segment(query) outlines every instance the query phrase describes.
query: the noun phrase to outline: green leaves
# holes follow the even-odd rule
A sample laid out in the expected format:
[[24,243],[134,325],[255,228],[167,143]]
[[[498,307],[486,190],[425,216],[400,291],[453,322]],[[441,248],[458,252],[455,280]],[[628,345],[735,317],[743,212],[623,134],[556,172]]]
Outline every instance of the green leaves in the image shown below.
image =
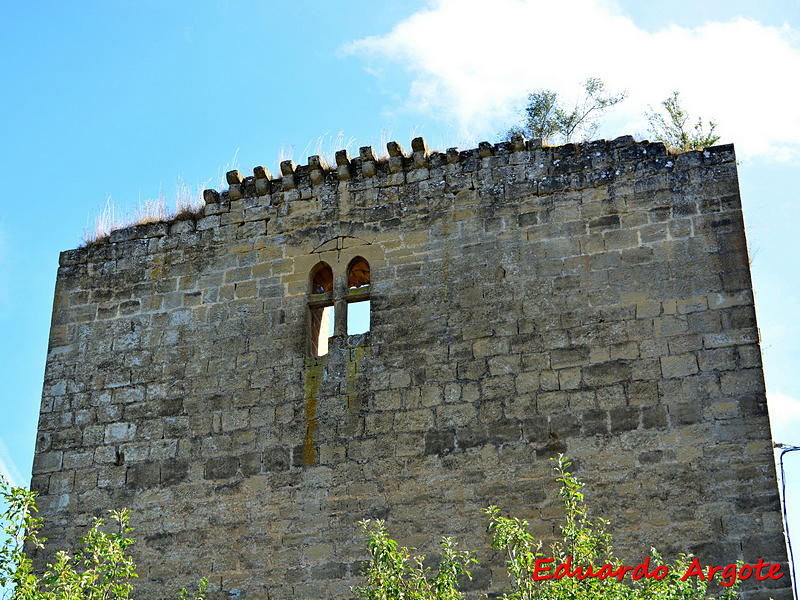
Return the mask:
[[[504,600],[705,600],[708,582],[694,577],[682,578],[692,563],[692,555],[681,555],[673,564],[665,565],[655,548],[639,565],[624,566],[613,555],[610,534],[606,533],[607,521],[590,517],[584,501],[583,483],[568,470],[572,464],[561,454],[554,462],[555,479],[560,485],[559,497],[565,509],[565,519],[560,529],[561,537],[545,554],[542,542],[535,540],[528,530],[528,523],[520,518],[503,516],[499,508],[493,504],[483,511],[488,517],[487,531],[491,537],[491,547],[505,552],[506,566],[510,583],[503,596]],[[470,552],[457,552],[453,538],[441,538],[442,559],[436,573],[423,566],[424,556],[411,557],[411,551],[388,537],[384,521],[366,521],[359,522],[367,539],[371,559],[364,570],[365,584],[353,590],[362,600],[461,600],[464,596],[458,589],[458,579],[463,574],[470,576],[466,566],[476,562]],[[716,600],[736,600],[738,582],[725,590]]]
[[8,508],[3,515],[4,531],[8,537],[0,552],[0,584],[10,589],[10,600],[127,600],[132,590],[132,580],[137,577],[133,561],[127,554],[127,550],[134,541],[126,535],[132,531],[128,524],[130,514],[127,510],[111,512],[111,521],[116,525],[112,533],[103,532],[104,519],[96,519],[87,535],[79,539],[79,545],[73,557],[63,550],[57,553],[55,563],[49,564],[41,579],[33,573],[31,560],[25,552],[25,543],[42,549],[44,541],[37,536],[42,520],[32,516],[35,512],[35,494],[0,481],[2,497]]
[[[510,584],[503,597],[510,600],[704,600],[709,583],[701,577],[686,576],[694,564],[692,555],[681,555],[673,564],[665,565],[656,550],[652,548],[645,564],[636,566],[646,573],[662,573],[661,577],[636,577],[613,556],[611,535],[606,532],[607,520],[590,517],[585,502],[582,482],[569,471],[570,462],[560,455],[554,462],[555,479],[560,485],[559,495],[566,515],[560,528],[561,538],[544,553],[542,542],[534,539],[525,520],[503,516],[499,508],[493,505],[484,510],[492,547],[504,551]],[[6,589],[7,600],[129,600],[136,576],[135,565],[128,553],[132,543],[129,510],[111,511],[107,526],[104,519],[96,519],[87,534],[79,540],[73,556],[62,550],[40,578],[34,571],[25,548],[42,548],[45,540],[37,536],[42,520],[36,516],[35,494],[10,485],[0,477],[0,497],[6,510],[1,515],[5,537],[0,548],[0,586]],[[425,565],[425,555],[412,556],[413,549],[402,547],[388,535],[384,521],[360,521],[370,556],[364,570],[364,584],[354,589],[356,596],[364,600],[464,600],[464,594],[459,589],[459,580],[470,576],[469,566],[477,562],[470,551],[459,551],[453,538],[443,537],[440,542],[440,561],[436,569]],[[738,596],[738,581],[732,564],[721,575],[730,578],[718,600],[735,600]],[[205,600],[208,582],[203,578],[193,594],[182,588],[177,600]],[[588,565],[594,566],[594,575],[588,575]],[[605,572],[605,578],[597,577],[598,572]]]
[[[604,81],[597,77],[590,77],[583,82],[583,95],[570,110],[566,108],[555,91],[540,89],[528,95],[528,102],[523,112],[523,124],[512,127],[506,134],[507,139],[520,134],[530,138],[541,138],[544,143],[569,142],[575,138],[587,140],[594,136],[598,127],[598,121],[602,114],[624,100],[627,94],[623,92],[616,94],[608,93]],[[721,137],[715,133],[718,124],[712,121],[705,123],[699,116],[695,122],[679,103],[679,92],[674,91],[670,97],[661,102],[663,113],[652,109],[645,113],[654,140],[663,142],[672,150],[678,152],[703,149],[716,143]]]
[[457,544],[451,537],[443,537],[440,542],[441,560],[434,575],[431,568],[423,565],[425,555],[411,556],[412,549],[401,547],[389,537],[384,522],[380,520],[375,521],[365,520],[359,522],[366,537],[371,558],[364,570],[365,585],[354,588],[354,594],[365,600],[460,600],[464,598],[464,594],[458,590],[458,581],[461,575],[472,578],[467,568],[469,564],[477,562],[468,551],[456,551]]
[[528,104],[525,109],[526,119],[524,131],[529,137],[539,137],[545,140],[549,140],[560,132],[565,114],[563,109],[559,107],[557,93],[550,90],[540,90],[528,95]]
[[208,581],[206,578],[202,578],[198,584],[196,590],[191,597],[185,587],[180,589],[177,600],[206,600],[206,593],[208,586]]
[[3,544],[0,548],[0,587],[12,590],[12,599],[32,598],[37,582],[32,572],[32,564],[25,551],[26,543],[32,548],[42,548],[44,540],[37,535],[42,519],[34,516],[36,512],[35,501],[36,494],[10,484],[0,475],[0,493],[1,501],[5,506],[5,510],[1,516],[4,534]]
[[[632,569],[620,571],[624,566],[613,556],[611,535],[606,532],[607,521],[599,518],[590,519],[582,491],[583,485],[568,469],[572,464],[562,455],[554,460],[555,480],[561,484],[559,494],[565,510],[565,518],[560,530],[563,538],[553,544],[546,558],[541,550],[542,542],[535,542],[527,530],[527,523],[516,518],[504,517],[496,506],[490,506],[484,511],[489,517],[488,531],[492,536],[492,547],[506,550],[506,564],[512,584],[503,597],[510,600],[703,600],[707,591],[707,583],[690,578],[680,581],[691,561],[691,555],[681,555],[674,564],[664,566],[660,555],[652,548],[645,572],[667,571],[663,578],[643,577],[635,581],[630,573]],[[575,576],[579,566],[585,575],[587,565],[593,565],[595,573],[606,565],[609,576],[605,578]],[[738,583],[725,590],[718,600],[734,600],[737,596]],[[574,574],[556,578],[557,568],[560,564],[570,565],[562,572]],[[537,576],[550,578],[537,580]],[[537,566],[547,568],[538,571]]]
[[[106,533],[101,529],[104,524],[104,519],[96,519],[87,535],[79,539],[80,544],[72,564],[67,561],[59,564],[57,569],[48,569],[43,580],[56,586],[61,579],[69,580],[75,576],[76,588],[82,591],[83,595],[76,596],[87,600],[128,599],[132,590],[132,580],[137,577],[133,560],[125,554],[134,541],[126,535],[133,530],[129,526],[130,510],[111,511],[111,520],[115,525],[113,533]],[[75,572],[76,567],[80,574]]]
[[[134,563],[128,552],[134,541],[129,535],[133,530],[129,524],[130,510],[110,511],[108,532],[104,519],[96,518],[87,534],[80,538],[73,557],[65,551],[60,551],[41,577],[33,572],[32,563],[25,549],[42,548],[45,540],[37,535],[43,519],[36,517],[35,493],[11,485],[0,476],[0,502],[7,507],[1,517],[5,537],[0,548],[0,586],[6,590],[4,600],[127,600],[131,596],[134,580],[137,576]],[[204,600],[208,582],[203,579],[192,596],[193,600]],[[189,594],[183,588],[179,594],[179,600],[189,600]]]
[[611,94],[606,93],[605,83],[600,78],[592,77],[583,82],[584,94],[571,110],[564,107],[561,103],[556,92],[544,89],[529,94],[528,103],[524,111],[524,124],[510,129],[507,135],[509,139],[514,135],[523,134],[532,138],[542,138],[543,142],[548,143],[559,138],[566,143],[579,134],[582,139],[591,139],[598,127],[597,121],[601,114],[625,99],[627,93]]
[[708,120],[708,131],[706,131],[702,121],[699,117],[693,127],[690,124],[690,118],[687,112],[679,105],[679,92],[674,91],[671,96],[661,103],[666,113],[666,117],[662,114],[652,110],[646,114],[649,124],[649,128],[656,141],[661,141],[674,151],[682,152],[692,150],[699,150],[715,144],[721,137],[713,134],[718,124]]

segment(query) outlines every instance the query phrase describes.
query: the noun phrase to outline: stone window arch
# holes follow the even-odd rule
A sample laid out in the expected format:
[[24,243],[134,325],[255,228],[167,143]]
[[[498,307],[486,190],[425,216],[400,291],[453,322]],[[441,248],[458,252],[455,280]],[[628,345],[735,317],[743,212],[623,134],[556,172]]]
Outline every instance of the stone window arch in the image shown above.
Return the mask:
[[[307,300],[308,312],[308,341],[307,345],[310,356],[319,357],[328,354],[329,338],[336,336],[361,336],[371,329],[371,267],[369,261],[361,254],[352,257],[342,256],[340,251],[334,256],[326,256],[327,260],[319,260],[309,271]],[[347,343],[362,344],[366,338],[356,338]]]
[[326,262],[322,261],[312,268],[310,275],[310,294],[319,294],[333,291],[333,272],[331,267]]
[[347,285],[347,290],[360,288],[370,285],[370,267],[367,260],[360,256],[357,256],[350,261],[347,270],[347,276],[348,280]]
[[335,318],[334,293],[334,277],[332,268],[325,261],[320,261],[311,270],[309,276],[309,315],[310,327],[309,344],[311,356],[322,356],[328,353],[328,339],[332,333],[332,329]]
[[346,297],[347,307],[347,335],[363,334],[370,330],[371,312],[370,296],[371,282],[371,274],[369,262],[361,256],[356,256],[349,263],[347,269],[347,293]]

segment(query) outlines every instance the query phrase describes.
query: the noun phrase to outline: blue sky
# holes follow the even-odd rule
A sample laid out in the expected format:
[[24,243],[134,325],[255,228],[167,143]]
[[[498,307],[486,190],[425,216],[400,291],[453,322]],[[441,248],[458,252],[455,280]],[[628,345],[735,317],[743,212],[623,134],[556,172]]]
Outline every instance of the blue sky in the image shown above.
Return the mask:
[[[0,59],[3,87],[0,97],[0,173],[7,189],[0,213],[0,375],[5,383],[0,396],[0,470],[22,484],[29,481],[58,254],[79,244],[84,231],[110,197],[120,212],[134,211],[139,201],[164,197],[171,205],[178,185],[219,187],[220,176],[233,163],[248,172],[261,163],[275,172],[282,156],[304,164],[309,154],[331,153],[347,143],[353,155],[360,146],[396,139],[407,148],[415,135],[424,135],[432,147],[471,146],[484,139],[494,141],[514,120],[528,91],[548,86],[572,100],[587,76],[601,76],[613,90],[627,89],[629,98],[604,120],[597,137],[648,136],[644,112],[677,88],[691,113],[718,120],[722,141],[736,143],[766,377],[776,440],[800,445],[800,381],[795,375],[800,354],[798,267],[794,244],[800,152],[800,80],[800,5],[795,0],[653,1],[576,0],[572,4],[516,0],[423,2],[146,2],[12,3],[0,2]],[[787,457],[790,479],[800,480],[800,455]]]

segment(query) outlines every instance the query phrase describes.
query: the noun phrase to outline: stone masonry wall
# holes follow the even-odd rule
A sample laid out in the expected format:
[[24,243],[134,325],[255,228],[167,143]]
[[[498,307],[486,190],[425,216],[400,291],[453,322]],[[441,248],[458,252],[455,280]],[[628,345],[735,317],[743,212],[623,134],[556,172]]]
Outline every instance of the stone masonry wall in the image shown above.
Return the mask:
[[[552,540],[561,512],[549,458],[563,451],[574,460],[592,512],[610,519],[618,554],[636,564],[654,545],[667,554],[694,551],[704,564],[759,559],[786,562],[733,146],[669,156],[663,145],[625,138],[549,148],[524,140],[432,154],[418,137],[409,156],[393,141],[381,160],[367,147],[353,160],[341,151],[333,168],[312,156],[306,166],[283,162],[279,179],[257,166],[253,178],[230,172],[228,192],[207,191],[203,215],[114,231],[109,240],[61,254],[32,482],[53,550],[82,534],[93,516],[124,506],[133,509],[138,598],[159,599],[208,575],[214,598],[346,598],[366,556],[357,520],[383,517],[399,542],[430,551],[441,534],[453,535],[482,558],[469,592],[498,591],[503,585],[503,558],[490,552],[481,508],[493,503],[529,521],[534,534]],[[310,305],[336,303],[335,333],[326,357],[310,356]],[[372,300],[370,333],[347,337],[345,307],[355,296]],[[371,264],[371,287],[347,290],[346,265],[358,255]],[[312,296],[308,276],[321,260],[334,270],[334,291]],[[768,589],[747,585],[752,598],[789,598],[789,575]]]

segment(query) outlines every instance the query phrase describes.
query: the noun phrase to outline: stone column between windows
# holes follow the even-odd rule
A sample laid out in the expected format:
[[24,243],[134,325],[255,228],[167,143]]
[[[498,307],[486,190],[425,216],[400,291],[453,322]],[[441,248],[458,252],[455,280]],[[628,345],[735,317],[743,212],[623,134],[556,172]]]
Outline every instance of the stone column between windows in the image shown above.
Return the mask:
[[334,280],[334,296],[336,299],[334,303],[334,329],[333,336],[339,336],[346,335],[347,331],[347,303],[346,299],[347,293],[347,279],[339,277]]

